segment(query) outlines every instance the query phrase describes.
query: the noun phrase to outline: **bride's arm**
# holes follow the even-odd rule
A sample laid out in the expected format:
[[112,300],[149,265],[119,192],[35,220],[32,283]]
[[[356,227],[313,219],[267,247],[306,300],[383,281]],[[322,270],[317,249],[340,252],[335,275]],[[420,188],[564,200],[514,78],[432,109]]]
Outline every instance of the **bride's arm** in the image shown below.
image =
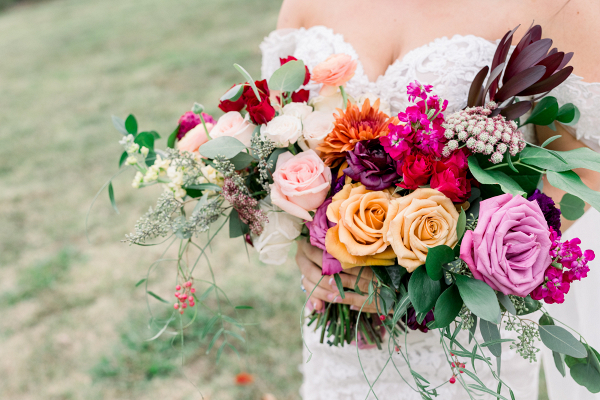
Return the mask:
[[277,29],[284,29],[291,28],[295,29],[303,27],[303,10],[305,10],[307,6],[306,4],[302,4],[302,1],[306,2],[306,0],[284,0],[281,7],[277,24]]
[[[558,123],[556,131],[544,126],[536,126],[536,132],[539,144],[551,137],[560,134],[562,137],[556,140],[546,147],[552,150],[563,151],[571,150],[587,146],[578,140]],[[577,169],[573,171],[576,172],[587,186],[596,191],[600,190],[600,173],[585,169]],[[558,204],[565,192],[550,185],[544,175],[543,181],[544,185],[543,192],[549,196]],[[561,218],[561,225],[563,232],[575,222]],[[591,207],[586,203],[586,211]]]

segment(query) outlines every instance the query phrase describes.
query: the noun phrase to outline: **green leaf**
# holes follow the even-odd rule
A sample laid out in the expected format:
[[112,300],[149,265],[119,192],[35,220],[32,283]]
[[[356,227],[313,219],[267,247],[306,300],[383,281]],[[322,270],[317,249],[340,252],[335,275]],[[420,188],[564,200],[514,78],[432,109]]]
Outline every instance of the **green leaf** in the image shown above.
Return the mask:
[[387,272],[387,270],[383,267],[372,267],[372,270],[375,275],[379,281],[385,285],[389,286],[393,286],[393,284],[391,279]]
[[515,195],[522,195],[526,194],[523,190],[520,185],[515,182],[511,177],[501,171],[493,170],[486,171],[481,168],[478,161],[474,156],[470,156],[468,159],[469,168],[476,180],[483,184],[498,184],[504,193],[509,193]]
[[410,298],[408,293],[406,293],[400,300],[396,302],[395,308],[394,310],[393,325],[397,325],[395,324],[406,314],[408,307],[410,304]]
[[500,292],[497,292],[497,297],[499,301],[509,313],[513,315],[517,315],[517,313],[516,309],[514,305],[508,296]]
[[178,125],[173,132],[169,135],[167,143],[167,147],[173,149],[175,146],[175,144],[177,137],[179,131],[180,125]]
[[547,179],[552,186],[572,194],[576,194],[580,198],[588,203],[597,210],[600,210],[600,193],[589,188],[584,184],[576,173],[572,171],[559,172],[547,171]]
[[286,63],[274,72],[268,82],[269,89],[282,92],[293,92],[300,88],[305,78],[305,64],[300,60],[292,61]]
[[341,280],[341,276],[340,278],[339,273],[337,273],[333,275],[339,292],[342,299],[345,299],[345,293],[342,281]]
[[212,349],[218,339],[224,331],[224,328],[220,328],[216,333],[210,343],[208,348],[206,352],[206,354],[210,354],[209,353]]
[[562,135],[556,135],[549,138],[545,141],[543,143],[540,147],[544,148],[551,143],[558,139],[562,137]]
[[187,190],[189,189],[202,191],[205,190],[210,190],[218,192],[219,192],[223,189],[221,187],[215,184],[209,183],[201,183],[203,184],[190,185],[183,188]]
[[547,150],[528,146],[520,153],[520,161],[533,166],[559,172],[564,171],[569,171],[578,168],[583,168],[595,171],[600,172],[600,154],[588,148],[584,147],[568,151],[560,151],[554,152],[561,156],[567,163],[563,162],[558,159]]
[[499,323],[500,315],[500,310],[498,300],[494,291],[491,287],[482,281],[460,275],[455,275],[457,285],[463,300],[468,309],[481,319],[494,323]]
[[214,287],[215,286],[211,286],[198,298],[198,302],[200,303],[206,300],[212,291],[213,291]]
[[240,335],[234,331],[226,330],[224,332],[229,335],[235,338],[244,343],[245,343],[245,339]]
[[600,393],[600,374],[589,361],[585,364],[579,363],[570,368],[570,374],[573,379],[580,385],[585,387],[592,393]]
[[443,272],[442,265],[451,262],[455,260],[453,249],[446,245],[439,245],[429,249],[427,254],[426,261],[426,270],[429,277],[433,280],[437,281],[443,278]]
[[246,152],[242,151],[234,157],[230,159],[230,162],[232,162],[236,170],[241,170],[249,166],[251,162],[256,161],[256,159],[252,156]]
[[141,133],[135,137],[134,142],[138,144],[139,144],[140,148],[142,147],[146,147],[150,150],[154,150],[154,148],[155,136],[148,132],[143,132]]
[[126,118],[126,119],[124,124],[125,128],[129,134],[136,135],[137,135],[138,130],[138,126],[136,118],[131,114]]
[[[474,384],[468,384],[468,386],[472,389],[484,392],[489,394],[499,399],[503,400],[507,400],[505,397],[487,388],[487,387]],[[465,369],[465,373],[467,372]]]
[[533,300],[529,294],[525,299],[525,310],[520,311],[517,315],[527,315],[539,310],[542,306],[542,303],[536,300]]
[[553,325],[543,325],[539,326],[540,337],[542,342],[551,350],[577,358],[582,358],[587,356],[586,348],[570,333],[565,329],[559,326]]
[[546,313],[545,313],[540,317],[539,324],[540,325],[554,325],[554,322],[550,315]]
[[261,98],[260,93],[257,88],[253,79],[251,76],[244,68],[237,64],[234,64],[234,66],[244,77],[247,81],[247,82],[252,88],[255,95],[259,102],[260,102]]
[[396,296],[395,292],[391,289],[387,287],[383,286],[380,290],[379,296],[382,303],[382,309],[383,307],[382,314],[387,315],[389,311],[394,307],[395,299],[396,301]]
[[555,351],[552,352],[555,365],[560,374],[564,377],[566,376],[565,366],[563,358],[563,355]]
[[222,136],[209,141],[202,145],[199,149],[200,154],[210,159],[214,159],[218,156],[222,156],[227,159],[231,159],[246,149],[246,146],[236,138],[228,136]]
[[457,233],[458,241],[460,242],[465,232],[466,228],[466,215],[465,211],[461,207],[461,211],[457,222]]
[[287,148],[276,148],[271,154],[269,157],[267,162],[272,164],[270,169],[271,175],[275,170],[276,166],[279,155],[289,151]]
[[111,181],[108,186],[108,192],[110,201],[113,208],[118,215],[119,213],[114,196],[114,192],[112,184],[112,181]]
[[511,156],[509,151],[506,151],[504,159],[505,159],[507,163],[509,168],[513,171],[518,174],[519,172],[514,165],[512,160],[512,156]]
[[201,338],[204,339],[213,327],[217,321],[218,321],[220,316],[218,314],[214,316],[213,316],[204,327],[201,333]]
[[241,96],[243,92],[245,84],[239,84],[234,86],[225,93],[220,99],[220,101],[227,101],[225,100],[233,101],[237,101]]
[[144,278],[140,280],[135,284],[135,287],[138,287],[148,279]]
[[245,306],[241,305],[243,306],[236,306],[235,309],[244,310],[249,310],[254,308],[251,306]]
[[146,165],[148,166],[152,166],[154,163],[156,159],[156,154],[154,150],[149,150],[148,154],[144,160]]
[[113,115],[111,118],[112,118],[112,122],[114,126],[119,132],[125,136],[129,134],[126,128],[125,127],[125,123],[122,119],[118,117]]
[[[480,325],[480,332],[485,342],[482,346],[487,346],[492,354],[496,357],[500,357],[502,352],[502,348],[500,340],[502,340],[500,334],[498,327],[496,324],[489,322],[485,320],[481,320]],[[490,342],[494,342],[496,344],[491,344]]]
[[576,220],[580,218],[585,212],[585,202],[578,197],[573,195],[569,193],[565,193],[562,198],[560,202],[560,210],[563,217],[568,220]]
[[229,216],[229,237],[234,238],[242,236],[249,233],[249,229],[248,225],[244,223],[240,220],[238,211],[233,208]]
[[453,322],[460,312],[462,308],[463,302],[458,289],[456,285],[452,285],[443,292],[438,299],[435,305],[434,312],[435,323],[436,328],[443,328],[449,325]]
[[525,121],[524,125],[531,123],[537,125],[548,125],[552,123],[557,117],[559,110],[558,102],[556,98],[552,96],[546,96],[537,103],[533,109],[531,114],[527,120]]
[[408,271],[403,267],[399,265],[394,265],[392,266],[386,266],[385,269],[391,280],[393,287],[397,290],[399,290],[402,278]]
[[170,303],[158,295],[151,291],[147,291],[147,293],[156,299],[164,303],[168,304]]
[[411,275],[408,286],[408,291],[411,301],[416,312],[428,312],[435,305],[437,300],[441,293],[441,286],[440,281],[433,281],[428,275],[424,266],[420,266]]
[[120,158],[119,163],[119,169],[122,166],[128,157],[128,153],[127,152],[123,152]]
[[[200,115],[204,110],[205,109],[203,105],[199,103],[195,102],[194,103],[191,111],[195,114]],[[203,117],[201,116],[201,120]]]
[[576,106],[571,103],[567,103],[560,107],[557,116],[556,120],[565,125],[570,126],[575,125],[578,121],[580,117],[580,111]]

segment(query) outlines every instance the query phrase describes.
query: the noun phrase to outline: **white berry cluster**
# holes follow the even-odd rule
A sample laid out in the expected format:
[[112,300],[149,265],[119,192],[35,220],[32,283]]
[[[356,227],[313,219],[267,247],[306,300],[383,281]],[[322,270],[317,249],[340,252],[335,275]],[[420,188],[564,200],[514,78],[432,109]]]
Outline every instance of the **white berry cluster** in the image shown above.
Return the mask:
[[449,140],[443,150],[443,155],[448,156],[459,147],[461,141],[471,152],[491,155],[490,161],[495,164],[501,163],[507,150],[510,155],[514,156],[524,149],[526,144],[521,133],[517,128],[517,124],[513,121],[507,121],[502,115],[490,116],[493,110],[497,108],[496,102],[489,102],[483,107],[472,107],[456,112],[448,117],[443,125],[445,129],[445,137]]

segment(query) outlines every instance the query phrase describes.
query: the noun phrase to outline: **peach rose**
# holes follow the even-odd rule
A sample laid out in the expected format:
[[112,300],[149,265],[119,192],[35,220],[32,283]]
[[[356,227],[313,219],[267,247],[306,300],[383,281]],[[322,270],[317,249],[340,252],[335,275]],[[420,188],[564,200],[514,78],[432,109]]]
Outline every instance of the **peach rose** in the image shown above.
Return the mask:
[[[200,123],[185,134],[185,136],[178,142],[177,147],[180,152],[188,151],[189,153],[197,152],[200,146],[207,142],[208,138],[206,134],[206,131],[202,123]],[[210,134],[214,124],[206,123],[206,127]]]
[[273,177],[274,182],[271,186],[271,203],[292,215],[306,220],[313,221],[309,211],[315,211],[324,201],[329,191],[332,178],[330,168],[325,166],[323,162],[312,149],[294,156],[289,152],[282,153],[278,158],[276,168]]
[[354,75],[357,67],[357,61],[352,59],[348,54],[334,54],[319,64],[313,69],[311,77],[314,82],[324,84],[319,94],[326,96],[330,95],[336,91],[337,91],[337,87],[345,85]]
[[385,233],[384,240],[391,245],[398,258],[398,264],[404,267],[410,272],[414,271],[419,266],[424,264],[428,253],[428,249],[439,245],[456,246],[458,239],[456,229],[459,215],[452,201],[436,189],[420,188],[408,195],[391,201],[388,212],[388,218],[385,222],[383,229]]
[[394,265],[396,255],[384,240],[384,223],[388,217],[389,204],[392,197],[389,191],[370,191],[360,184],[346,184],[342,190],[335,195],[327,209],[327,216],[330,221],[338,224],[328,230],[325,239],[325,245],[328,252],[341,262],[344,269],[360,266],[385,265]]
[[224,136],[230,136],[236,138],[247,147],[251,147],[251,139],[255,126],[249,120],[249,114],[244,118],[238,111],[230,111],[223,115],[209,133],[213,139]]

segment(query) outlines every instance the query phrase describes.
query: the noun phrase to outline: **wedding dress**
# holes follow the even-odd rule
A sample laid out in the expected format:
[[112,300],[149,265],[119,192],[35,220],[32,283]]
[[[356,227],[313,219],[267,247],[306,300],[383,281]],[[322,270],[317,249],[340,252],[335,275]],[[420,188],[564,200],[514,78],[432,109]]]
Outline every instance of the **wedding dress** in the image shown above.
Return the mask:
[[[384,74],[371,82],[366,75],[355,50],[342,36],[322,25],[309,28],[278,30],[271,33],[260,46],[263,55],[262,78],[268,78],[280,65],[279,59],[291,55],[302,60],[311,69],[332,54],[344,53],[359,61],[355,76],[346,84],[346,92],[355,98],[366,93],[372,93],[389,103],[393,115],[409,106],[405,87],[413,80],[434,85],[434,93],[449,101],[448,114],[464,107],[471,82],[477,72],[483,67],[490,64],[497,44],[473,35],[444,37],[412,50],[389,66]],[[305,327],[304,362],[302,366],[305,381],[300,391],[304,400],[422,399],[420,395],[409,388],[408,383],[416,387],[405,361],[396,353],[391,362],[387,351],[361,350],[359,359],[356,346],[336,347],[320,344],[317,334]],[[551,313],[582,333],[596,349],[600,349],[600,319],[592,317],[595,300],[593,289],[600,283],[600,273],[597,261],[590,264],[591,270],[588,278],[574,284],[564,306],[552,307]],[[583,82],[579,77],[571,76],[554,94],[561,104],[572,102],[581,109],[581,119],[576,127],[576,136],[596,151],[600,151],[600,113],[600,84]],[[448,381],[452,374],[441,348],[437,332],[410,331],[406,345],[412,369],[427,379],[433,388]],[[539,363],[530,363],[522,358],[505,343],[503,349],[501,378],[508,383],[518,400],[537,399]],[[550,355],[547,376],[551,400],[575,399],[584,400],[597,398],[556,372]],[[569,237],[580,236],[585,247],[594,249],[600,258],[600,248],[594,227],[600,226],[600,213],[592,209],[565,234]],[[440,399],[469,399],[465,390],[457,383],[444,385],[437,390]],[[494,391],[496,386],[482,364],[476,365],[478,375]],[[320,88],[317,84],[309,83],[306,87],[314,97]],[[529,131],[525,134],[528,140],[536,140]],[[508,390],[501,392],[509,399]],[[494,398],[478,392],[484,398]],[[367,379],[374,388],[371,392]]]

